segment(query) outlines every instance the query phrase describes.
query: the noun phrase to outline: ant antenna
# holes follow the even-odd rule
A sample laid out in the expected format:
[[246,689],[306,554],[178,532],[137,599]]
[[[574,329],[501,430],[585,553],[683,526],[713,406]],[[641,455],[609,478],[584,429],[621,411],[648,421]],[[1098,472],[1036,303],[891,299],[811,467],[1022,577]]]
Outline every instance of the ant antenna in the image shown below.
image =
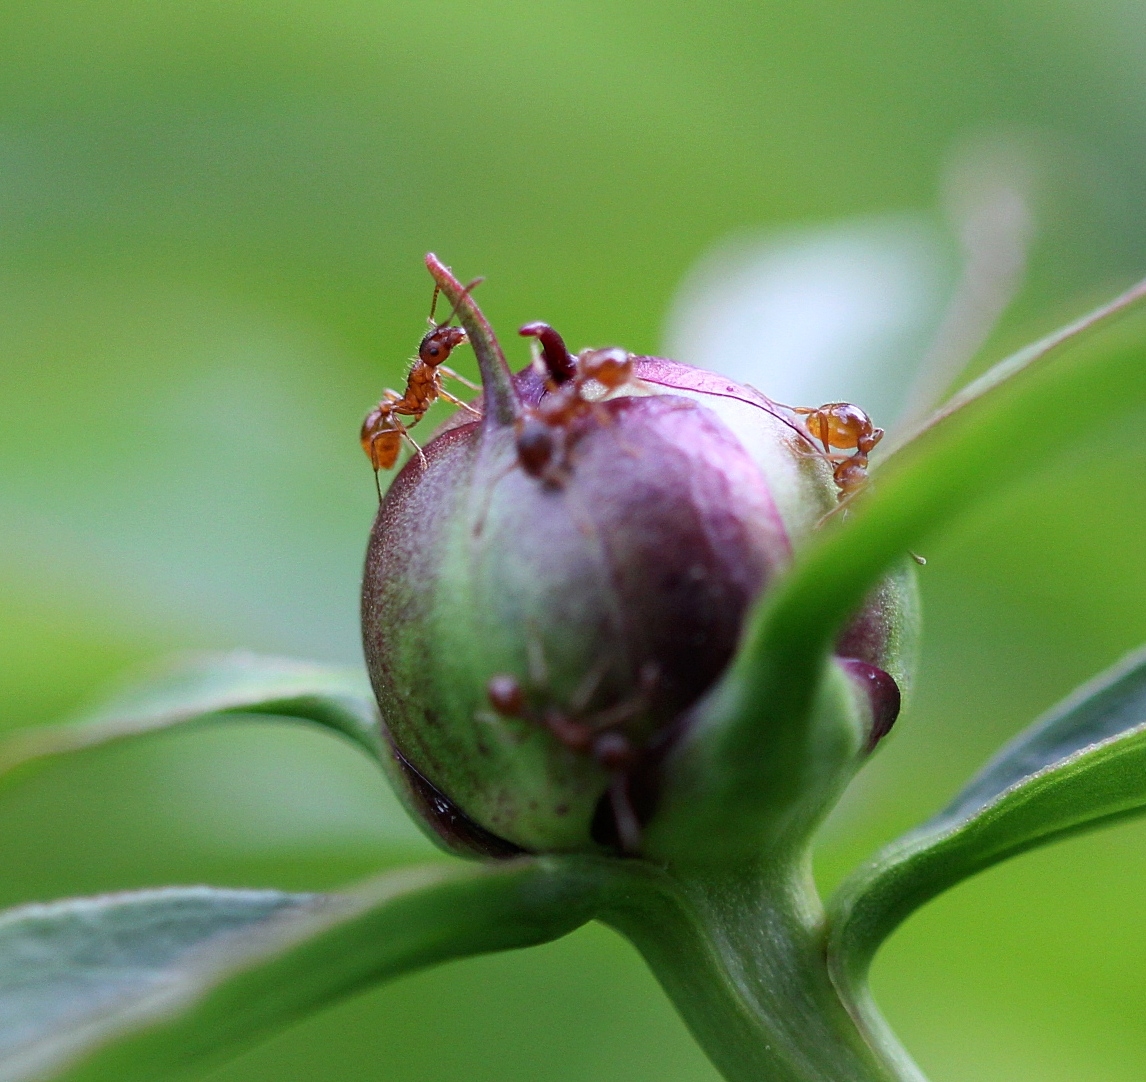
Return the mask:
[[434,318],[436,304],[440,291],[440,286],[435,285],[429,317],[429,322],[435,329],[439,329],[449,324],[456,315],[461,303],[471,291],[484,281],[484,276],[479,276],[466,285],[463,290],[448,317],[439,323],[435,323]]

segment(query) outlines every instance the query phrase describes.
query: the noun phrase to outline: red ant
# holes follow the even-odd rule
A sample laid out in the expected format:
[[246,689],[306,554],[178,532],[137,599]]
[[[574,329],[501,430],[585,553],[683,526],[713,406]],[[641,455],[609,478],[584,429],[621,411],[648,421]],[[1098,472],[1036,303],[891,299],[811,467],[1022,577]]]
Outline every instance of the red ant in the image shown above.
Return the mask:
[[[838,497],[841,501],[860,489],[867,481],[868,456],[884,435],[883,429],[875,428],[870,418],[863,410],[853,404],[836,402],[822,405],[818,408],[796,407],[794,412],[805,416],[805,424],[811,436],[823,444],[825,455],[834,463],[833,478],[840,491]],[[848,457],[832,453],[832,447],[840,449],[855,448],[855,452]]]
[[[409,443],[425,467],[426,459],[421,448],[409,434],[409,429],[421,419],[436,400],[441,398],[479,417],[481,412],[443,389],[442,376],[452,378],[474,390],[481,389],[444,365],[453,350],[467,340],[465,329],[450,325],[457,311],[457,304],[445,320],[435,324],[434,315],[440,288],[435,287],[429,318],[431,328],[421,340],[416,358],[408,374],[405,391],[401,395],[390,389],[385,390],[381,401],[366,417],[361,428],[360,441],[373,466],[380,499],[379,470],[393,468],[403,440]],[[483,280],[479,277],[464,288],[463,297]],[[411,418],[407,423],[400,420],[400,415]]]
[[588,755],[612,776],[608,796],[622,851],[633,853],[638,851],[641,841],[641,826],[629,795],[628,775],[640,758],[640,751],[619,727],[648,709],[647,696],[655,679],[656,667],[649,664],[641,674],[642,689],[634,698],[593,714],[584,713],[584,709],[598,684],[600,673],[592,674],[587,686],[576,692],[574,708],[566,710],[550,704],[538,709],[531,707],[521,683],[511,674],[497,674],[487,682],[487,697],[492,708],[501,717],[523,719],[545,728],[565,747],[578,754]]
[[[634,358],[621,348],[586,349],[574,357],[568,350],[560,334],[546,323],[536,322],[521,326],[519,335],[538,338],[541,345],[541,355],[547,372],[546,393],[535,407],[527,408],[518,425],[517,441],[518,459],[525,472],[551,484],[560,484],[567,463],[568,431],[572,423],[596,408],[596,402],[585,395],[589,384],[594,382],[611,392],[634,380]],[[559,464],[554,461],[560,449],[563,461]]]

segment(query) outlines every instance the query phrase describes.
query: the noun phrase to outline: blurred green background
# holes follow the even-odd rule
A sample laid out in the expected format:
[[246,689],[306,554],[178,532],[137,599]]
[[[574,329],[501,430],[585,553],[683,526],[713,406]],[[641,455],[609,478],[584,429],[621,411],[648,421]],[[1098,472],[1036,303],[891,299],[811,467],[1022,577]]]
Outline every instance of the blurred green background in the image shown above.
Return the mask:
[[[975,364],[981,365],[1146,273],[1146,8],[1121,0],[850,0],[846,3],[407,3],[368,0],[36,2],[0,5],[0,722],[10,728],[56,719],[90,702],[125,671],[175,648],[243,646],[357,664],[358,569],[376,498],[356,437],[362,414],[401,373],[423,329],[431,288],[420,257],[433,248],[464,276],[486,274],[479,298],[518,362],[528,355],[511,330],[526,319],[552,320],[574,344],[616,342],[646,352],[662,346],[679,284],[723,238],[905,216],[959,257],[941,202],[944,172],[968,141],[1004,139],[1032,161],[1034,238],[1025,285]],[[817,870],[828,887],[875,846],[936,809],[996,746],[1074,685],[1146,638],[1146,443],[1138,430],[1108,431],[1101,416],[1034,417],[1013,438],[1045,444],[1047,469],[952,528],[925,553],[926,647],[917,699],[825,829]],[[0,904],[170,881],[318,888],[431,852],[356,752],[321,734],[254,721],[233,729],[152,739],[54,768],[0,800]],[[1146,1069],[1146,826],[1131,823],[1020,859],[958,888],[914,917],[879,956],[874,977],[878,999],[933,1081],[1142,1079]],[[688,1082],[715,1077],[632,950],[610,932],[591,927],[546,948],[448,966],[338,1006],[217,1072],[217,1082],[496,1079]],[[1056,457],[1062,432],[1082,429],[1089,441]]]

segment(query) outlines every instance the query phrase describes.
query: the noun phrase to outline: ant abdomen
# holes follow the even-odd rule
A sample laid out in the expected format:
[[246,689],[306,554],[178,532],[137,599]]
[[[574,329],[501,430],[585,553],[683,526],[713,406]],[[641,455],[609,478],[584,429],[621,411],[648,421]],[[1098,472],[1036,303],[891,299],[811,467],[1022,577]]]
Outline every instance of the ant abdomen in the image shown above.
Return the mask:
[[498,714],[507,717],[522,717],[525,710],[525,699],[523,690],[515,675],[502,673],[491,677],[487,684],[487,696],[492,707]]
[[531,476],[541,478],[546,476],[556,455],[557,441],[553,427],[537,417],[527,416],[520,423],[516,438],[518,461],[524,471]]
[[615,346],[604,349],[584,351],[578,358],[578,371],[584,380],[594,379],[608,389],[613,390],[631,381],[633,377],[633,356],[626,351]]
[[812,436],[824,444],[826,450],[830,447],[845,449],[857,447],[860,440],[874,435],[875,430],[868,415],[860,408],[850,403],[826,403],[815,409],[798,408],[797,412],[807,414],[805,423]]

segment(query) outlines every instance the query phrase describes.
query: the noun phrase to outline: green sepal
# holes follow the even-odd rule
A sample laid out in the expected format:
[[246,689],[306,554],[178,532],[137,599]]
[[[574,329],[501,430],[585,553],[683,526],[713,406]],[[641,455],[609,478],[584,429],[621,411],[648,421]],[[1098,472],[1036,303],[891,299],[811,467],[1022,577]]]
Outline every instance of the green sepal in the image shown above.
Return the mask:
[[[762,822],[776,803],[775,790],[760,780],[777,769],[776,733],[782,734],[788,749],[814,748],[830,692],[823,683],[834,671],[827,661],[840,630],[876,583],[911,552],[926,551],[928,541],[987,495],[1032,474],[1093,430],[1089,425],[1058,426],[1053,449],[1039,435],[1032,418],[1098,416],[1110,427],[1146,405],[1146,320],[1141,313],[1115,327],[1113,322],[1146,300],[1145,282],[1099,310],[1000,363],[946,405],[877,467],[867,488],[840,507],[799,554],[791,570],[758,603],[732,667],[695,711],[687,734],[663,767],[662,791],[670,795],[657,823],[658,853],[675,858],[711,849],[710,839],[728,836],[728,824]],[[812,793],[804,810],[806,822],[817,821],[812,803],[831,788]],[[812,767],[779,765],[788,773]]]
[[1074,833],[1146,811],[1146,647],[1075,692],[1007,746],[932,820],[890,845],[847,879],[833,899],[830,912],[829,964],[838,990],[871,1035],[886,1031],[866,988],[868,968],[879,946],[904,919],[930,899],[972,875],[1017,854]]

